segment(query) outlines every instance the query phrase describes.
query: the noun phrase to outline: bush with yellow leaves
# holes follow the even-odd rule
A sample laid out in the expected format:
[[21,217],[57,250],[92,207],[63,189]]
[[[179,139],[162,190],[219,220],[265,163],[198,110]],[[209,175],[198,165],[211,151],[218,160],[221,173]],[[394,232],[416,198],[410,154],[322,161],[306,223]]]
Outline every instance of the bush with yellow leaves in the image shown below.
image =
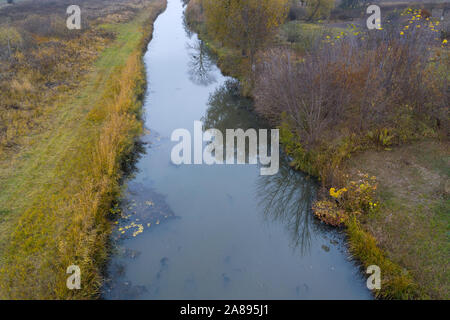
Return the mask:
[[348,214],[342,209],[338,206],[336,202],[328,200],[321,200],[323,201],[318,201],[314,203],[313,207],[313,211],[316,217],[325,223],[334,226],[339,226],[345,222],[348,218]]
[[313,206],[313,211],[316,217],[327,224],[335,226],[339,226],[346,222],[349,217],[352,216],[364,214],[376,209],[378,207],[378,203],[374,200],[377,187],[376,177],[371,177],[367,174],[358,173],[359,180],[353,181],[349,181],[346,186],[340,189],[330,188],[329,193],[329,198],[316,202]]

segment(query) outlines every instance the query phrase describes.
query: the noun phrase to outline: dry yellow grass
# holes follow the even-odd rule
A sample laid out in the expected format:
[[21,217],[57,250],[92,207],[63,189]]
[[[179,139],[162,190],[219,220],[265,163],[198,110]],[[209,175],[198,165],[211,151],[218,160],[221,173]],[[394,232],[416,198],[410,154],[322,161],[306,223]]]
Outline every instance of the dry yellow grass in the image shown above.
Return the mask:
[[[2,189],[0,203],[2,214],[1,231],[8,236],[3,241],[0,264],[0,297],[15,299],[80,299],[97,297],[101,283],[101,270],[107,256],[107,242],[111,224],[107,217],[111,203],[119,192],[120,164],[125,154],[131,151],[135,139],[141,131],[140,111],[143,86],[145,82],[142,59],[142,50],[152,30],[149,26],[165,6],[165,0],[150,0],[145,8],[132,20],[126,23],[106,26],[117,34],[116,40],[102,53],[93,70],[81,84],[74,97],[66,101],[62,101],[51,120],[52,128],[30,139],[30,146],[23,152],[1,164]],[[69,291],[66,286],[66,268],[73,263],[81,268],[82,290]],[[19,82],[20,88],[25,85]]]

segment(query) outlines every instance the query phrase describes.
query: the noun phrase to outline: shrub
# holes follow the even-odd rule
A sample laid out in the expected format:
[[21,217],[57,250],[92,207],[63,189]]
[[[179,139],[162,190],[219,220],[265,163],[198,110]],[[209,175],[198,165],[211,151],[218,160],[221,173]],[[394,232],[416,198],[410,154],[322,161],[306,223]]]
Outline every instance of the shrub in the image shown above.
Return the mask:
[[[323,168],[330,159],[323,159],[324,154],[337,164],[351,152],[372,145],[387,147],[417,137],[433,134],[442,129],[448,136],[448,107],[447,77],[444,72],[449,66],[448,52],[440,47],[440,40],[436,40],[437,34],[432,23],[417,21],[406,25],[403,29],[377,31],[365,33],[355,30],[344,32],[334,37],[328,36],[312,45],[306,53],[300,54],[292,49],[280,48],[270,50],[263,55],[256,71],[256,82],[254,92],[256,111],[278,125],[285,123],[297,140],[294,144],[301,150],[295,153],[290,145],[296,165],[303,168],[314,167],[312,171],[328,182],[333,181],[327,177],[336,168],[332,166],[327,171]],[[304,161],[312,161],[312,165],[306,165]]]
[[301,5],[299,1],[293,1],[289,9],[288,18],[288,19],[292,21],[294,20],[298,20],[306,18],[306,11]]
[[318,201],[313,205],[313,212],[321,221],[334,226],[338,226],[347,222],[350,217],[368,213],[377,209],[379,205],[375,200],[375,192],[377,188],[376,177],[370,177],[366,174],[359,173],[359,180],[348,182],[345,187],[339,189],[332,187],[329,191],[329,197],[324,200]]
[[201,1],[197,0],[190,0],[187,4],[184,17],[185,24],[189,25],[190,27],[194,29],[204,21],[203,8],[201,4]]
[[0,29],[0,57],[5,56],[10,57],[14,52],[18,48],[23,44],[23,38],[18,29],[13,27],[1,26]]
[[288,42],[292,43],[296,51],[303,52],[310,50],[318,40],[323,38],[324,35],[327,30],[320,26],[314,24],[302,23],[298,21],[292,21],[287,23],[283,26],[281,30],[281,34]]
[[288,23],[283,26],[283,32],[288,42],[296,42],[300,41],[301,36],[300,29],[300,25],[296,23],[292,22]]
[[306,9],[308,20],[328,19],[330,16],[332,10],[335,6],[335,0],[309,0],[307,3]]

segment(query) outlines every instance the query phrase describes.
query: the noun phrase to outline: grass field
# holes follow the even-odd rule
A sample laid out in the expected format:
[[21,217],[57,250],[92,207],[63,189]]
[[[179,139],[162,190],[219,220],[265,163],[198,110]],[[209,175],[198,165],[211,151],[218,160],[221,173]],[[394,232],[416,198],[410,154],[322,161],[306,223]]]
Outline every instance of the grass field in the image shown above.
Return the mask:
[[[26,138],[27,144],[15,149],[19,151],[2,156],[0,167],[0,178],[2,189],[0,195],[0,221],[1,246],[0,298],[90,298],[97,297],[101,282],[102,267],[107,255],[107,240],[111,225],[108,216],[111,203],[119,192],[120,166],[124,156],[132,150],[135,139],[141,131],[140,110],[142,94],[145,86],[142,58],[142,52],[152,32],[152,23],[165,6],[165,0],[151,0],[136,16],[126,23],[107,23],[99,26],[115,33],[115,40],[106,47],[75,89],[59,94],[51,111],[38,121],[46,122],[45,129],[33,131]],[[81,266],[82,290],[69,291],[66,287],[66,268],[73,264]]]
[[[450,150],[448,142],[442,142],[435,140],[428,140],[395,148],[391,151],[368,151],[352,158],[349,166],[354,175],[357,169],[378,177],[379,185],[378,195],[381,205],[380,210],[361,218],[361,228],[372,234],[376,243],[386,253],[386,257],[409,272],[411,277],[418,286],[416,290],[422,298],[441,299],[449,299],[449,289],[450,278],[448,267],[450,252],[449,232],[450,222],[449,214],[450,210]],[[359,252],[359,255],[365,261],[372,259]]]

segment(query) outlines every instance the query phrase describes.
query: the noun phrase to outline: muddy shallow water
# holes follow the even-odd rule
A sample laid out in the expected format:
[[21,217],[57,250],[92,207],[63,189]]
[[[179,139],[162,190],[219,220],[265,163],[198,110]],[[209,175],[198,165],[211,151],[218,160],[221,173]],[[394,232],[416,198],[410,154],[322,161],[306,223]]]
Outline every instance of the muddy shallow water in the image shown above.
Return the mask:
[[188,33],[183,26],[183,8],[180,0],[169,0],[167,10],[158,17],[154,27],[154,35],[145,55],[148,85],[144,106],[146,133],[142,139],[145,143],[145,150],[137,162],[134,176],[126,182],[126,190],[120,210],[123,216],[118,222],[115,234],[117,248],[108,265],[108,278],[103,289],[103,299],[369,299],[371,295],[357,266],[349,260],[342,234],[319,223],[310,212],[310,206],[316,191],[315,183],[302,174],[291,170],[282,158],[278,175],[261,176],[258,165],[173,165],[170,156],[172,148],[176,143],[169,140],[174,129],[185,128],[192,132],[194,120],[202,120],[206,128],[230,129],[260,128],[264,126],[249,110],[252,102],[239,96],[237,85],[232,79],[222,75],[195,34]]

